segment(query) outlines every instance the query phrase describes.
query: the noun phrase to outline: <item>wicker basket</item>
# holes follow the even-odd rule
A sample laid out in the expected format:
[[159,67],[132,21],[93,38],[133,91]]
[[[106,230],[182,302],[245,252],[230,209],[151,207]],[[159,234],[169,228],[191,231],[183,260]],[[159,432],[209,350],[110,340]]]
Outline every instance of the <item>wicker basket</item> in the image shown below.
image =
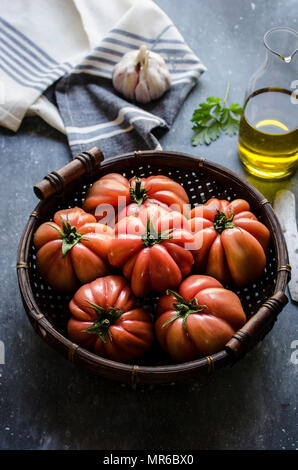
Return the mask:
[[[210,373],[214,370],[233,363],[239,359],[269,332],[287,300],[284,292],[289,278],[290,270],[285,242],[280,226],[270,204],[256,189],[227,169],[202,158],[198,159],[185,154],[163,151],[140,151],[115,157],[104,161],[102,154],[96,147],[83,153],[63,168],[48,175],[33,190],[41,200],[31,214],[20,240],[17,267],[19,285],[25,309],[32,325],[38,334],[49,344],[79,366],[83,366],[94,373],[126,383],[166,383]],[[39,224],[51,218],[56,210],[74,206],[81,206],[90,184],[100,177],[111,172],[118,172],[128,177],[135,175],[144,176],[162,173],[169,176],[183,185],[189,195],[192,205],[205,202],[212,197],[231,199],[239,197],[244,198],[250,203],[252,210],[270,230],[272,239],[265,271],[261,278],[242,288],[231,288],[239,295],[248,319],[247,323],[233,336],[224,349],[216,354],[183,364],[173,364],[156,343],[146,356],[134,364],[116,362],[100,357],[73,343],[67,338],[66,327],[69,316],[68,307],[69,297],[53,291],[41,278],[36,267],[36,253],[32,242],[34,232]],[[152,296],[144,299],[144,304],[152,310],[158,296]]]

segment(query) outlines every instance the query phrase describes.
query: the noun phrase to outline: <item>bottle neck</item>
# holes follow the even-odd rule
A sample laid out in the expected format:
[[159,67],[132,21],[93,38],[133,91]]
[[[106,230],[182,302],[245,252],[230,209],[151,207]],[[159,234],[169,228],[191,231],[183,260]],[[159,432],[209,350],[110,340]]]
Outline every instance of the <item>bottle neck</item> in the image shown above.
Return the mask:
[[255,92],[258,90],[271,88],[276,89],[281,89],[291,91],[291,85],[295,77],[295,72],[293,63],[287,63],[280,57],[268,50],[266,50],[266,56],[265,61],[261,67],[253,74],[248,84],[245,97],[245,101]]
[[291,68],[291,60],[290,63],[286,61],[283,57],[281,57],[274,53],[268,50],[266,52],[266,57],[265,66],[269,67],[273,67],[275,68],[284,70],[288,68]]

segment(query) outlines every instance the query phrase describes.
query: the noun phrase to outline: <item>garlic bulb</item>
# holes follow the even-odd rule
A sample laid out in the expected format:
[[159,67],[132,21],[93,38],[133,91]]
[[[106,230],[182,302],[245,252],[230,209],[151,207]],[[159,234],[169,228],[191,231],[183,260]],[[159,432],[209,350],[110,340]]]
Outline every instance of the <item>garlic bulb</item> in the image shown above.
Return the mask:
[[146,46],[142,45],[139,50],[129,52],[125,54],[118,64],[114,67],[112,81],[113,79],[113,86],[126,97],[144,104],[148,103],[152,100],[160,98],[170,87],[171,83],[171,77],[163,58],[158,54],[148,50]]

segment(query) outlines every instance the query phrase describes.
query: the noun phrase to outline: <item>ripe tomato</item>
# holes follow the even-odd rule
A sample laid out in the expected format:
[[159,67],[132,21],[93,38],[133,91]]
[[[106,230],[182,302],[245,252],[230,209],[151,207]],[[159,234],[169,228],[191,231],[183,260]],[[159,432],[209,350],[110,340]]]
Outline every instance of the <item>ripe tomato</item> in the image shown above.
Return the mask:
[[230,202],[213,198],[204,204],[191,210],[191,230],[196,233],[196,244],[199,248],[194,251],[195,264],[198,272],[207,274],[214,277],[224,284],[233,281],[236,285],[243,286],[257,278],[263,273],[266,263],[266,254],[270,240],[270,233],[266,226],[257,220],[256,216],[250,212],[250,207],[247,201],[239,199]]
[[35,233],[34,238],[34,244],[37,251],[37,266],[39,271],[42,276],[51,287],[57,290],[65,292],[72,292],[78,288],[81,283],[89,282],[98,277],[108,274],[109,270],[109,266],[107,256],[114,233],[113,229],[105,225],[96,222],[95,217],[79,208],[73,208],[71,209],[61,210],[55,213],[53,222],[42,223]]
[[178,293],[170,291],[159,300],[157,307],[157,319],[155,323],[156,336],[161,346],[178,362],[190,361],[206,355],[211,355],[221,350],[230,339],[235,331],[245,324],[246,318],[241,303],[237,295],[231,291],[224,288],[220,282],[210,276],[200,275],[191,275],[180,284]]
[[109,211],[108,206],[111,206],[116,209],[116,216],[122,208],[122,217],[126,215],[132,215],[123,211],[126,205],[133,204],[132,211],[138,211],[138,207],[144,204],[146,205],[154,203],[164,207],[170,206],[179,212],[188,211],[189,198],[181,185],[168,177],[161,175],[151,176],[147,178],[142,178],[134,177],[129,180],[117,173],[112,173],[104,176],[94,183],[88,191],[83,207],[88,212],[94,214],[98,220],[104,216]]
[[101,356],[117,361],[127,361],[141,356],[151,345],[153,341],[153,325],[149,314],[141,308],[135,307],[135,298],[131,295],[131,290],[126,280],[120,276],[113,275],[100,278],[88,284],[82,285],[68,305],[73,316],[68,323],[68,334],[73,341]]
[[188,246],[194,246],[194,237],[188,230],[188,221],[181,213],[167,210],[156,205],[142,208],[137,216],[129,216],[120,220],[115,228],[115,237],[111,243],[111,247],[108,257],[111,266],[121,267],[125,277],[130,280],[133,293],[138,297],[142,297],[152,291],[162,292],[168,288],[174,288],[181,282],[182,278],[189,274],[193,264],[193,254],[188,250]]

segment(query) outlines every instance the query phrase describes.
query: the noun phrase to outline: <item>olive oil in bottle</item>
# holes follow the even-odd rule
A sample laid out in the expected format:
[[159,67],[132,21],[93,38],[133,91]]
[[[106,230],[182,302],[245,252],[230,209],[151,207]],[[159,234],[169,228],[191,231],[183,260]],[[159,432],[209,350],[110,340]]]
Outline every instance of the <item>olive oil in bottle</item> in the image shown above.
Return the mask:
[[267,179],[277,179],[285,177],[293,173],[297,165],[298,155],[298,103],[293,103],[293,98],[290,91],[278,88],[263,88],[252,93],[247,99],[245,103],[239,129],[239,139],[238,148],[241,161],[250,173],[256,176]]

